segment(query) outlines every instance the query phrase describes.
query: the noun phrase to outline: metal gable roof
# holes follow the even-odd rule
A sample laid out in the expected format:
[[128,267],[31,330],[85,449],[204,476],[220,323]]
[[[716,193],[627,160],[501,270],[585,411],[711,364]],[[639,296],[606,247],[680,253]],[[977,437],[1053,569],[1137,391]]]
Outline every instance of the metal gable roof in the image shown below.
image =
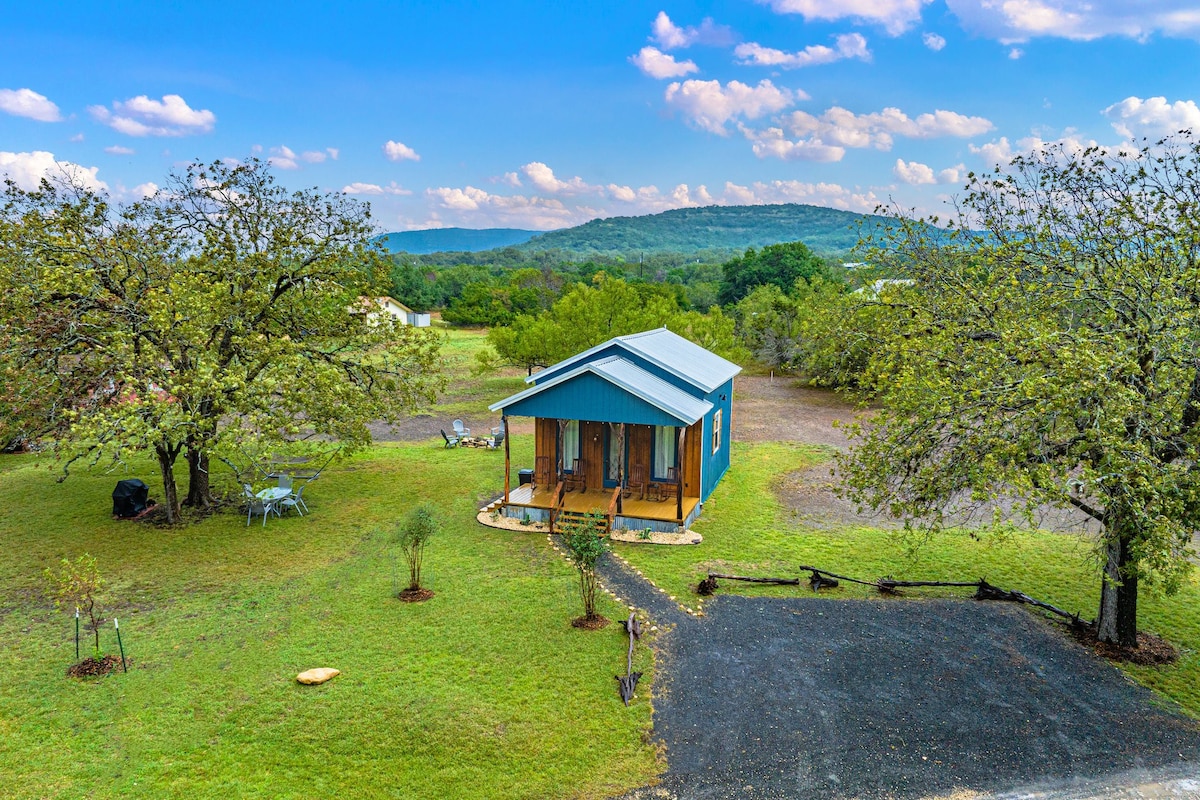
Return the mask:
[[566,382],[584,373],[591,373],[636,396],[686,425],[690,425],[702,418],[713,407],[711,402],[697,398],[661,379],[620,356],[611,356],[594,362],[588,362],[490,406],[491,412],[500,410]]
[[541,372],[526,378],[526,382],[531,383],[540,379],[549,372],[556,372],[573,366],[611,345],[615,345],[637,355],[688,382],[708,394],[739,373],[741,368],[706,349],[664,328],[616,337],[549,367]]

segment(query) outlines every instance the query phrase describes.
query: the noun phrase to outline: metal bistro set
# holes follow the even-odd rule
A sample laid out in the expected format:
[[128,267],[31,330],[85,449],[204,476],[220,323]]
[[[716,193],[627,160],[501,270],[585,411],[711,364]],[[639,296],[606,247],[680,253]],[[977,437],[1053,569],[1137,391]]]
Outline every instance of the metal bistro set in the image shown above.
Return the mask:
[[288,458],[273,460],[265,472],[265,478],[277,481],[276,485],[265,488],[255,492],[251,484],[243,483],[243,494],[247,507],[247,527],[255,515],[261,515],[264,528],[268,516],[273,512],[278,518],[285,511],[294,510],[302,517],[308,508],[304,501],[303,496],[306,487],[319,476],[324,467],[314,470],[307,467],[309,458]]

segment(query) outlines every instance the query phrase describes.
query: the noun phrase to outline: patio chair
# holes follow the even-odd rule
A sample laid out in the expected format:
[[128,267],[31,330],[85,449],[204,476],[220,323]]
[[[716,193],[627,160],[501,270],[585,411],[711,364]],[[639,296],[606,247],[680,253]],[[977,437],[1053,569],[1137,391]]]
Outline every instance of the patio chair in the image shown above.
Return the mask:
[[471,432],[469,428],[465,427],[461,419],[455,419],[452,424],[456,434],[459,439],[462,439],[470,436]]
[[278,487],[282,489],[291,489],[293,484],[293,478],[291,474],[286,472],[284,473],[279,473],[278,478]]
[[284,510],[291,508],[296,510],[301,517],[305,516],[303,512],[308,510],[306,505],[303,500],[303,493],[308,483],[300,485],[293,494],[286,497],[279,501],[280,507]]
[[574,488],[579,488],[581,493],[586,493],[586,462],[581,459],[577,458],[573,460],[572,472],[564,476],[564,489],[569,492]]
[[495,434],[487,441],[487,449],[497,449],[503,445],[505,435],[503,431]]
[[257,514],[261,514],[263,520],[262,524],[265,529],[265,522],[268,514],[274,511],[278,514],[278,510],[273,502],[264,500],[256,496],[253,491],[251,485],[247,484],[243,484],[243,492],[247,502],[247,521],[246,525],[249,526],[252,517]]
[[445,448],[452,448],[458,446],[460,439],[458,436],[452,437],[448,436],[444,429],[440,429],[441,434],[445,442]]
[[631,466],[626,481],[624,497],[629,498],[636,489],[639,499],[644,499],[647,486],[646,475],[646,471],[643,465],[636,464]]

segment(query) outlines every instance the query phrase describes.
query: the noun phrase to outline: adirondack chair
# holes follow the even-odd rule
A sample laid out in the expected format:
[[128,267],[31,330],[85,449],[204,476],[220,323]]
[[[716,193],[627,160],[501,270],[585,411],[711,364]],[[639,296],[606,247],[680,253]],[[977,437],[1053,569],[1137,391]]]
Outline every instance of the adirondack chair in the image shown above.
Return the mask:
[[440,432],[445,442],[445,448],[452,448],[458,446],[461,438],[457,436],[453,437],[448,436],[444,429],[440,429]]
[[465,427],[461,419],[454,419],[452,425],[459,440],[470,436],[471,432],[469,428]]
[[487,449],[498,449],[503,445],[505,434],[502,430],[487,440]]
[[581,493],[586,493],[586,462],[581,459],[577,458],[573,460],[572,472],[564,476],[564,490],[569,491],[575,488],[579,489]]

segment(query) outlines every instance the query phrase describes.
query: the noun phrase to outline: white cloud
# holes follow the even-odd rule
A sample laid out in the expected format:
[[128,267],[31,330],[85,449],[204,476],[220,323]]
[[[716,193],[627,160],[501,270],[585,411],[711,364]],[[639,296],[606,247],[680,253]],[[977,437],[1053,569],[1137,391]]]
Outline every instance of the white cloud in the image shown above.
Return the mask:
[[1120,135],[1128,139],[1144,137],[1157,138],[1188,129],[1200,135],[1200,109],[1194,101],[1179,100],[1171,104],[1162,96],[1143,99],[1133,96],[1104,109],[1102,113],[1110,120],[1113,128]]
[[111,111],[103,106],[90,106],[88,110],[94,119],[124,134],[137,137],[150,136],[180,136],[210,132],[215,125],[216,117],[212,111],[192,109],[180,95],[170,94],[163,97],[161,101],[141,95],[122,102],[114,102]]
[[961,164],[941,170],[935,174],[933,169],[927,165],[916,161],[905,162],[901,159],[897,159],[893,168],[893,173],[901,182],[911,185],[925,185],[957,183],[965,176],[965,166]]
[[85,139],[85,135],[82,133],[78,133],[73,135],[69,138],[69,141],[75,143],[83,142]]
[[1009,50],[1007,57],[1011,60],[1018,60],[1025,54],[1023,49],[1014,47]]
[[1144,41],[1156,33],[1179,37],[1200,38],[1200,11],[1194,3],[1181,0],[1043,0],[947,0],[947,5],[969,31],[1008,43],[1023,41],[1036,37],[1055,37],[1083,41],[1109,36],[1122,36]]
[[568,194],[594,191],[599,189],[588,184],[577,176],[567,181],[563,181],[557,178],[549,166],[541,162],[531,162],[521,167],[521,171],[527,178],[534,188],[542,192],[551,194],[564,193]]
[[798,52],[788,52],[766,47],[754,42],[740,44],[733,50],[742,65],[775,66],[785,69],[792,69],[830,63],[840,60],[855,58],[868,61],[872,58],[866,40],[861,34],[853,33],[836,36],[835,47],[820,45],[811,45]]
[[441,187],[426,190],[426,195],[444,211],[472,224],[501,227],[523,227],[532,229],[545,230],[576,225],[599,216],[597,209],[584,206],[568,206],[559,199],[520,195],[498,195],[469,185],[463,188]]
[[116,145],[104,147],[104,152],[113,155],[131,155],[135,154],[135,150],[127,147]]
[[519,188],[523,185],[517,172],[505,172],[501,178],[497,181],[507,185]]
[[134,187],[131,191],[134,195],[144,198],[152,197],[157,193],[159,188],[158,185],[152,182],[145,182]]
[[689,80],[682,83],[674,82],[667,87],[665,94],[666,104],[680,110],[689,120],[702,129],[721,135],[727,135],[726,122],[739,117],[753,119],[782,110],[797,100],[808,97],[802,92],[777,87],[765,78],[753,87],[735,80],[723,86],[716,80],[709,81]]
[[879,112],[858,115],[846,109],[834,106],[817,116],[803,111],[795,111],[779,120],[780,124],[757,131],[741,125],[742,134],[753,143],[753,150],[760,158],[774,157],[786,160],[807,160],[823,162],[841,161],[846,148],[873,148],[885,151],[890,150],[896,136],[920,139],[943,137],[972,137],[995,128],[989,120],[940,109],[911,118],[900,109],[888,107]]
[[98,167],[86,167],[70,162],[56,160],[51,152],[43,151],[23,152],[19,153],[0,151],[0,174],[9,178],[22,189],[36,190],[44,177],[52,182],[64,182],[98,192],[105,192],[108,188],[107,184],[97,178]]
[[628,203],[633,202],[637,199],[637,193],[630,186],[622,186],[614,184],[610,184],[607,188],[611,197],[622,202]]
[[895,176],[904,183],[911,185],[927,185],[937,183],[933,170],[928,166],[917,161],[906,162],[901,159],[897,159],[892,171]]
[[393,181],[387,187],[379,185],[361,182],[354,182],[343,187],[341,191],[346,194],[353,195],[370,195],[374,196],[389,195],[399,195],[404,196],[411,195],[412,191],[405,189]]
[[58,107],[46,97],[28,88],[14,89],[0,89],[0,110],[8,114],[24,117],[45,122],[56,122],[62,119]]
[[936,52],[942,50],[946,44],[946,39],[938,34],[930,32],[927,32],[922,35],[923,44],[929,49]]
[[325,149],[331,159],[335,161],[339,159],[340,151],[338,148],[328,147]]
[[283,145],[279,147],[272,147],[270,150],[271,155],[267,160],[269,164],[280,169],[291,170],[299,169],[296,153],[287,146]]
[[383,145],[383,150],[387,158],[392,161],[410,160],[415,161],[420,161],[420,156],[410,147],[397,141],[390,140]]
[[638,54],[630,57],[629,61],[639,68],[646,75],[658,79],[681,77],[700,70],[692,60],[677,62],[673,56],[664,53],[652,46],[646,46],[641,49]]
[[675,25],[664,11],[660,11],[652,24],[652,33],[651,40],[656,42],[665,50],[689,47],[694,44],[721,46],[726,46],[734,41],[734,35],[727,26],[715,24],[711,18],[705,18],[699,27],[691,26],[684,28]]
[[790,140],[781,127],[773,127],[757,130],[742,126],[741,131],[746,138],[751,141],[754,154],[760,158],[774,157],[783,160],[799,160],[819,162],[823,163],[840,161],[844,157],[845,147],[827,144],[817,139]]
[[1096,140],[1082,138],[1074,131],[1068,130],[1057,139],[1045,140],[1038,136],[1030,136],[1018,140],[1014,147],[1006,137],[980,146],[969,145],[970,152],[981,157],[989,167],[1004,167],[1009,165],[1014,157],[1028,155],[1050,149],[1060,149],[1069,157],[1076,157],[1088,148],[1097,147],[1106,152],[1116,154],[1130,154],[1134,149],[1126,144],[1119,144],[1111,147],[1100,145]]
[[328,157],[328,153],[324,151],[306,151],[301,154],[300,159],[307,163],[323,163]]
[[834,21],[848,18],[867,23],[881,25],[890,34],[894,36],[901,34],[920,20],[922,7],[932,0],[757,0],[770,6],[778,14],[800,14],[808,21],[819,20]]

